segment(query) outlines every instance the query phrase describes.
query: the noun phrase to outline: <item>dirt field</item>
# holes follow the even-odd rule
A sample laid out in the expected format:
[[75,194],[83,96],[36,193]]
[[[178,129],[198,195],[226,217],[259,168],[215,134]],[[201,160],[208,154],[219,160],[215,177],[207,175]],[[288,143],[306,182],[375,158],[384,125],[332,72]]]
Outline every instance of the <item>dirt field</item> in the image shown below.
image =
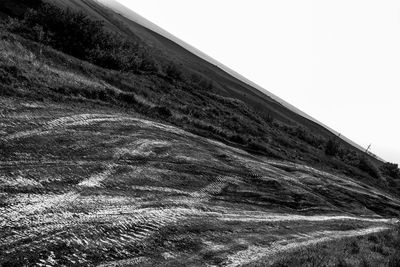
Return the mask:
[[121,113],[106,107],[93,109],[82,105],[63,105],[41,102],[23,102],[3,97],[0,101],[0,250],[0,266],[15,266],[26,265],[49,266],[71,265],[82,266],[167,265],[174,266],[178,264],[208,266],[216,265],[241,266],[299,247],[321,242],[383,231],[391,227],[395,214],[400,208],[400,200],[350,178],[329,173],[306,166],[259,157],[221,143],[197,136],[175,127],[141,118],[135,114]]

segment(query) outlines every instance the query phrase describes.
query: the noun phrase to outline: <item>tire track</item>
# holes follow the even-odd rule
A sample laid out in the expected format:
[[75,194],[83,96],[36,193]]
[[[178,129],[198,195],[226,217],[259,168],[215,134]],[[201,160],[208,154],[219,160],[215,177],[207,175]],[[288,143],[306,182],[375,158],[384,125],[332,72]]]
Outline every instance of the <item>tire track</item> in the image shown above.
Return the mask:
[[361,217],[352,216],[334,215],[305,215],[289,214],[267,213],[251,213],[247,214],[224,214],[224,217],[219,220],[226,221],[230,221],[253,222],[271,222],[294,221],[301,221],[316,222],[331,221],[342,220],[359,221],[377,223],[393,223],[396,219],[375,218]]
[[78,186],[83,187],[102,187],[102,182],[112,175],[113,174],[115,165],[111,164],[109,164],[106,169],[106,170],[98,174],[93,175],[86,179],[82,181],[78,184]]
[[62,129],[71,126],[80,126],[89,125],[93,123],[106,122],[115,122],[130,121],[135,123],[139,123],[144,128],[150,128],[162,130],[168,132],[175,133],[183,135],[192,136],[192,134],[180,129],[173,126],[166,125],[148,120],[131,117],[124,116],[120,115],[102,114],[76,114],[78,115],[67,116],[52,120],[48,122],[44,123],[44,125],[38,128],[31,130],[23,131],[11,134],[7,136],[2,138],[3,141],[10,141],[30,137],[36,135],[41,135],[46,134],[58,129]]
[[[84,250],[89,249],[102,253],[113,248],[120,257],[133,257],[133,255],[125,255],[126,248],[144,246],[164,228],[188,219],[206,222],[212,217],[212,222],[228,225],[238,222],[250,223],[257,222],[303,222],[360,221],[378,223],[384,226],[348,231],[321,231],[292,236],[290,240],[283,239],[266,247],[251,245],[246,249],[230,256],[225,265],[235,266],[263,259],[284,251],[321,242],[385,230],[384,225],[390,223],[390,219],[331,215],[319,215],[307,216],[295,214],[282,214],[266,212],[245,211],[209,202],[216,195],[220,194],[227,185],[246,183],[249,176],[255,180],[270,179],[284,179],[288,186],[303,185],[300,178],[274,166],[268,162],[248,155],[244,151],[225,146],[218,142],[210,141],[193,135],[195,141],[187,138],[192,135],[178,128],[146,120],[125,116],[105,114],[80,114],[58,118],[35,126],[39,128],[9,135],[2,140],[15,141],[31,136],[60,131],[73,126],[86,126],[102,122],[107,129],[120,126],[137,127],[140,132],[124,136],[131,142],[119,147],[112,147],[113,154],[107,154],[106,161],[92,161],[103,168],[85,174],[78,185],[74,184],[71,191],[58,195],[40,195],[26,201],[17,201],[11,205],[0,208],[0,228],[7,227],[4,238],[0,238],[0,249],[12,256],[27,251],[45,249],[50,245],[54,247],[66,243],[75,245],[77,254],[66,255],[72,264],[85,262]],[[132,166],[136,164],[135,156],[141,156],[149,160],[140,163],[148,172],[143,174],[135,172],[134,176],[153,177],[161,171],[171,181],[175,174],[170,169],[175,169],[186,174],[194,169],[201,173],[201,183],[187,191],[177,189],[180,184],[168,183],[153,184],[158,185],[167,184],[172,187],[138,185],[127,188],[143,192],[130,194],[129,190],[121,190],[105,186],[109,179],[118,172],[121,166]],[[69,166],[92,163],[82,158],[82,161],[70,162],[53,160],[0,162],[0,168],[11,166],[20,169],[22,164],[52,168],[53,164]],[[232,171],[224,169],[215,160],[215,148],[227,150]],[[189,150],[196,160],[190,160],[190,163],[171,160],[170,146],[179,153],[185,149]],[[99,131],[103,125],[94,125],[84,130]],[[43,264],[57,265],[57,262],[40,259]],[[328,179],[333,179],[326,174],[311,173],[316,175],[322,175]],[[120,179],[135,179],[124,176]],[[305,168],[302,172],[312,173]],[[65,171],[61,176],[68,177]],[[168,164],[169,170],[164,169]],[[190,149],[197,145],[196,149]]]

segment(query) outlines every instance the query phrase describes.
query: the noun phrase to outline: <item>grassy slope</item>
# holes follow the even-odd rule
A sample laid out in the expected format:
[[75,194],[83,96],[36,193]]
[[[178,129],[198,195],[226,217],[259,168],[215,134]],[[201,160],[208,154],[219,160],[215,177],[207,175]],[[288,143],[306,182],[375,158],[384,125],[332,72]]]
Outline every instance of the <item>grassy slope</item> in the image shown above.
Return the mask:
[[[166,38],[112,11],[107,9],[91,0],[81,0],[65,1],[58,0],[50,2],[58,5],[83,11],[99,20],[105,21],[107,26],[110,30],[119,32],[137,40],[141,40],[145,44],[153,48],[152,53],[163,60],[173,60],[182,65],[191,72],[198,73],[213,81],[218,94],[239,99],[249,106],[253,109],[259,111],[264,116],[271,115],[277,120],[290,124],[300,125],[309,129],[314,133],[328,138],[333,136],[331,132],[311,121],[291,111],[256,89],[238,80],[217,67],[189,52],[180,46]],[[349,144],[342,143],[347,146]],[[371,160],[376,161],[372,157]],[[240,52],[245,53],[245,51]]]
[[[11,35],[4,34],[3,38],[16,39],[3,49],[8,49],[12,46],[21,47],[21,42],[30,48],[24,61],[16,60],[4,61],[2,66],[3,70],[4,88],[3,93],[22,96],[28,98],[44,99],[49,98],[54,100],[63,101],[70,99],[92,100],[109,103],[119,107],[130,108],[152,117],[166,120],[199,134],[219,139],[227,142],[232,140],[250,150],[256,150],[270,156],[312,163],[321,166],[331,166],[344,169],[346,173],[357,176],[372,184],[380,184],[379,180],[372,180],[366,175],[351,167],[346,166],[325,156],[323,150],[311,146],[305,141],[288,134],[274,124],[268,123],[257,113],[242,102],[231,98],[222,97],[197,87],[189,87],[185,84],[179,83],[171,83],[156,75],[143,75],[123,74],[113,71],[105,70],[92,65],[72,58],[50,49],[45,48],[41,59],[51,67],[44,69],[39,66],[31,67],[39,49],[38,45]],[[77,85],[73,80],[66,78],[64,83],[55,82],[51,79],[37,79],[48,71],[48,78],[60,68],[64,70],[73,70],[76,75],[75,79],[87,81]],[[172,112],[171,116],[165,117],[160,107],[166,107]],[[256,146],[267,142],[267,146],[263,145],[261,150]]]
[[[391,227],[391,221],[381,220],[379,216],[390,217],[399,215],[400,200],[373,183],[379,183],[352,169],[349,175],[325,172],[300,164],[258,156],[230,146],[229,138],[221,138],[221,134],[210,131],[211,126],[225,132],[230,128],[223,123],[233,122],[237,132],[255,132],[268,137],[270,153],[296,162],[320,162],[320,167],[332,165],[332,159],[325,159],[322,151],[311,147],[304,141],[291,137],[278,127],[268,123],[241,101],[188,87],[180,82],[169,82],[157,75],[134,75],[105,70],[45,47],[41,56],[39,45],[2,31],[0,37],[0,215],[0,266],[11,266],[27,264],[70,265],[116,264],[146,266],[225,264],[232,266],[246,264],[265,265],[265,256],[274,248],[284,249],[299,244],[350,236]],[[370,259],[372,265],[379,260],[385,263],[396,250],[387,244],[372,249],[369,240],[359,242],[361,254],[348,258],[349,262],[358,263],[370,250],[378,254]],[[329,260],[333,265],[343,255],[348,255],[344,241],[324,246],[327,255],[332,248],[340,245],[344,249]],[[297,251],[287,259],[288,264],[296,265]],[[223,140],[225,144],[192,134]],[[214,122],[220,118],[227,118],[218,125]],[[212,118],[218,111],[225,115]],[[186,111],[199,112],[199,117]],[[284,260],[276,258],[277,265]],[[167,106],[171,114],[164,113]],[[235,146],[248,149],[245,145]]]
[[[7,266],[35,264],[61,265],[91,265],[103,263],[107,266],[119,265],[162,266],[220,264],[234,265],[261,260],[273,244],[296,243],[336,235],[348,236],[355,233],[391,227],[391,222],[380,218],[396,216],[400,209],[400,200],[353,177],[322,172],[307,166],[253,155],[241,150],[191,133],[168,124],[154,108],[166,102],[170,96],[181,92],[157,94],[152,91],[155,83],[160,83],[165,91],[165,81],[151,76],[129,76],[101,69],[47,48],[40,57],[37,45],[12,35],[2,33],[0,37],[0,77],[2,94],[0,105],[0,228],[0,265]],[[123,85],[129,78],[135,86],[129,88],[128,102],[103,100],[102,93],[118,99],[128,94]],[[231,107],[236,110],[247,111],[240,103],[229,99],[218,98],[225,111]],[[171,102],[174,119],[182,116]],[[199,101],[183,94],[177,100],[187,97],[184,102]],[[111,77],[119,81],[120,87],[110,84],[116,82]],[[162,95],[166,99],[160,100],[156,95]]]
[[[97,67],[74,59],[52,50],[45,48],[42,57],[49,65],[73,70],[82,77],[90,77],[101,85],[79,87],[74,84],[55,84],[50,81],[38,80],[29,67],[23,70],[27,76],[27,81],[33,82],[34,86],[26,87],[20,75],[21,70],[13,71],[6,63],[3,71],[7,90],[2,91],[26,97],[32,97],[41,99],[48,98],[63,100],[70,98],[76,99],[101,101],[133,108],[140,113],[163,119],[202,135],[211,137],[228,142],[232,142],[254,152],[260,152],[269,156],[296,161],[310,163],[316,166],[340,169],[346,174],[355,176],[378,186],[386,186],[380,180],[370,179],[367,174],[361,172],[355,168],[347,166],[339,161],[325,156],[323,152],[323,144],[317,145],[310,145],[309,140],[294,135],[278,122],[272,123],[265,119],[265,115],[244,102],[231,98],[220,96],[221,92],[216,89],[211,91],[197,86],[189,85],[184,82],[171,82],[158,75],[144,75],[122,74],[118,72],[106,70]],[[91,15],[99,19],[104,16],[109,18],[109,28],[128,30],[114,16],[119,16],[103,9],[91,1],[84,1],[76,0],[62,3],[74,6],[82,10],[91,10]],[[39,48],[36,44],[22,40],[33,51],[29,53],[37,53]],[[162,114],[165,107],[172,112],[171,116],[164,117],[170,114]],[[13,68],[24,68],[23,64],[19,65],[14,64]],[[317,140],[322,137],[316,135]]]
[[[228,143],[238,145],[251,151],[278,158],[303,162],[320,168],[337,169],[346,174],[357,177],[365,182],[396,192],[396,187],[388,187],[386,182],[379,179],[371,179],[368,174],[344,163],[339,160],[325,156],[323,152],[325,137],[330,135],[323,128],[312,123],[311,126],[303,122],[304,119],[264,96],[241,98],[240,96],[226,89],[231,87],[241,92],[240,94],[255,90],[234,79],[214,66],[191,54],[174,43],[119,15],[104,8],[90,0],[52,1],[52,2],[65,7],[70,7],[86,12],[95,19],[105,20],[107,29],[120,32],[140,42],[146,46],[152,45],[151,53],[163,62],[171,58],[185,65],[187,71],[193,70],[214,80],[214,88],[212,90],[192,85],[186,82],[171,82],[158,74],[145,75],[122,74],[117,72],[108,71],[89,64],[65,58],[65,56],[54,51],[45,55],[46,60],[63,64],[65,68],[71,68],[83,75],[88,75],[110,85],[111,91],[105,87],[97,88],[94,93],[90,86],[79,92],[82,88],[78,88],[76,86],[48,85],[41,81],[24,92],[24,97],[48,98],[63,100],[71,96],[129,106],[142,113],[153,117],[164,119],[178,126],[204,136],[215,138]],[[307,136],[310,133],[310,137],[300,137],[298,129],[288,129],[283,122],[291,124],[307,126],[304,128]],[[172,112],[172,116],[164,116],[169,114],[162,114],[166,107]],[[260,105],[247,101],[250,99],[263,102]],[[122,92],[125,94],[121,97],[115,97],[115,92]],[[269,117],[272,115],[274,123],[269,122]],[[44,90],[34,90],[44,85]],[[98,93],[105,88],[106,93]],[[372,159],[378,165],[382,164]]]

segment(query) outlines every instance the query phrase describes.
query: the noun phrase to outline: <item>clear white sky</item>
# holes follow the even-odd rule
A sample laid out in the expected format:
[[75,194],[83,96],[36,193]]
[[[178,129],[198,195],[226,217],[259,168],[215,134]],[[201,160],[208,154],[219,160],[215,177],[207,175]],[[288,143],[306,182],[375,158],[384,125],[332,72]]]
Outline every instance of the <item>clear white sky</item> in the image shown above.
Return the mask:
[[372,142],[372,152],[391,162],[400,163],[400,1],[396,0],[302,0],[119,0],[118,1],[179,38],[197,48],[334,129],[366,148]]

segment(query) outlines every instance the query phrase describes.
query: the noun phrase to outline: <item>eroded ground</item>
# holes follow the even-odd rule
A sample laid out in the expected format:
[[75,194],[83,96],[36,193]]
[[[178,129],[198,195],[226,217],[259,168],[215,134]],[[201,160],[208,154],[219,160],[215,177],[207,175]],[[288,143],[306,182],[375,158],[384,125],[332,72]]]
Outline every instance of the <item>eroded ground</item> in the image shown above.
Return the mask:
[[82,105],[65,106],[39,102],[21,102],[5,98],[1,100],[0,125],[0,265],[77,266],[93,265],[110,266],[220,265],[238,266],[273,257],[278,253],[309,244],[382,231],[388,228],[400,207],[400,200],[350,178],[324,172],[305,166],[258,157],[215,141],[199,137],[177,128],[141,118],[134,114],[120,113],[108,108],[86,108]]

